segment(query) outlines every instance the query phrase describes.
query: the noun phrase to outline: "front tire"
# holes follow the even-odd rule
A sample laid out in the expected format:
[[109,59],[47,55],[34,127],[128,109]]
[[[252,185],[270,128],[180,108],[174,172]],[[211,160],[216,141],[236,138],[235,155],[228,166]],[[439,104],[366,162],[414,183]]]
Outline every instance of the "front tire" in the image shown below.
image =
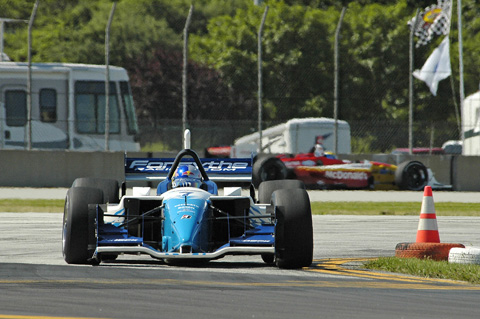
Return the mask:
[[89,241],[95,236],[94,223],[94,216],[89,216],[88,204],[98,204],[103,203],[103,193],[100,189],[85,187],[73,187],[68,190],[66,197],[64,212],[62,240],[63,255],[66,262],[70,264],[89,264],[89,259],[92,257],[94,250],[93,246],[89,248]]
[[299,180],[286,180],[280,180],[266,181],[261,183],[258,188],[258,203],[271,203],[271,197],[274,191],[281,189],[305,189],[305,186],[303,182]]
[[264,262],[269,265],[273,265],[275,260],[275,255],[273,254],[262,254],[261,257]]
[[102,190],[103,192],[104,203],[119,203],[119,184],[117,180],[109,179],[105,178],[91,177],[82,177],[74,180],[72,187],[85,187],[96,188]]
[[275,213],[277,221],[275,229],[275,258],[277,267],[288,269],[292,269],[310,266],[313,260],[313,230],[311,210],[309,198],[305,189],[283,189],[275,191],[272,196],[272,203],[275,209]]
[[417,161],[405,161],[398,166],[395,172],[395,184],[402,190],[407,190],[416,191],[423,190],[428,183],[428,173],[427,169],[421,162]]

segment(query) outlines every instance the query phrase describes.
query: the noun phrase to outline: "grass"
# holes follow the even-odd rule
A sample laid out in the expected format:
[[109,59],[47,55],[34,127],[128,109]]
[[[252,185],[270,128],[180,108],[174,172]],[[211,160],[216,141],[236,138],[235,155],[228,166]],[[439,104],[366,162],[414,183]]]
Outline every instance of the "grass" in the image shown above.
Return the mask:
[[[311,205],[313,215],[325,215],[329,214],[336,215],[416,215],[420,215],[421,206],[421,202],[312,202]],[[480,203],[464,203],[440,202],[435,204],[435,211],[437,216],[480,216]]]
[[[312,202],[311,205],[313,215],[399,215],[403,216],[407,215],[418,216],[421,209],[421,203],[417,202]],[[63,212],[64,199],[2,199],[0,202],[0,212]],[[435,204],[435,209],[437,216],[480,216],[480,204],[474,203],[462,203],[440,202]]]
[[480,284],[480,265],[472,264],[463,264],[449,263],[446,261],[436,261],[428,259],[405,258],[389,257],[380,257],[380,258],[368,261],[363,266],[368,269],[387,271],[390,272],[408,274],[424,278],[447,279],[467,282],[473,284]]
[[64,203],[64,199],[2,199],[0,202],[0,212],[63,212]]

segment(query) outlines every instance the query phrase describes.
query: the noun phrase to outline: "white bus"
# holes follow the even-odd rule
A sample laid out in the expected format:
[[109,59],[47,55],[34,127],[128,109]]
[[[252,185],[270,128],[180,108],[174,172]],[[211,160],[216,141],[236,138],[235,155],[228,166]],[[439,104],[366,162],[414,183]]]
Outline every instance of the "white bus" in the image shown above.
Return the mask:
[[[308,153],[317,144],[322,144],[326,151],[333,151],[334,147],[334,131],[335,123],[334,119],[326,118],[312,118],[292,119],[284,123],[263,130],[262,135],[262,142],[263,152],[274,154],[289,154]],[[231,151],[231,157],[250,157],[252,153],[259,153],[258,144],[259,134],[256,132],[236,139]],[[350,126],[346,121],[337,120],[338,130],[338,154],[351,154],[351,141]]]
[[[28,124],[27,87],[28,63],[0,62],[0,149],[26,149],[31,130],[30,146],[34,149],[63,149],[77,151],[86,151],[105,150],[105,81],[106,67],[102,65],[70,64],[64,63],[33,63],[31,69],[32,82],[31,83],[32,101],[30,131]],[[109,66],[110,79],[109,94],[109,151],[139,151],[139,145],[135,140],[138,129],[128,75],[124,68]]]

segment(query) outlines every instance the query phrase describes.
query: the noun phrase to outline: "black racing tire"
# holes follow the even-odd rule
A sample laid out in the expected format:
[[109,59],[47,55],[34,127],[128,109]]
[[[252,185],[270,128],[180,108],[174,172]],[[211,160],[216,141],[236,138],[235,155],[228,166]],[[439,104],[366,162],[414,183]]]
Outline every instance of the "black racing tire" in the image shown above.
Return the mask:
[[428,183],[428,172],[426,167],[421,162],[417,161],[405,161],[398,166],[395,172],[395,184],[402,190],[407,190],[416,191],[423,190]]
[[272,180],[278,180],[287,179],[288,171],[285,165],[280,159],[273,156],[258,156],[253,165],[252,172],[252,181],[255,187],[259,186],[261,182]]
[[89,216],[88,204],[98,204],[103,202],[103,193],[101,189],[86,187],[72,187],[67,192],[64,210],[62,241],[62,250],[65,261],[70,264],[88,264],[93,254],[94,250],[89,247],[89,239],[95,236],[94,223],[94,219]]
[[277,267],[287,269],[295,269],[310,266],[313,260],[313,230],[311,210],[309,197],[307,191],[303,189],[282,189],[274,192],[272,196],[272,203],[274,207],[277,220],[275,230],[275,260]]
[[275,255],[273,254],[262,254],[261,257],[263,261],[267,264],[272,265],[270,264],[274,264],[275,259]]
[[83,178],[78,178],[73,182],[72,187],[86,187],[97,188],[103,191],[104,197],[104,203],[119,203],[119,185],[118,181],[112,179],[93,177],[81,177]]
[[299,180],[275,180],[271,181],[266,181],[261,183],[258,188],[258,203],[264,203],[271,204],[271,197],[274,191],[281,189],[305,189],[305,186],[303,182]]

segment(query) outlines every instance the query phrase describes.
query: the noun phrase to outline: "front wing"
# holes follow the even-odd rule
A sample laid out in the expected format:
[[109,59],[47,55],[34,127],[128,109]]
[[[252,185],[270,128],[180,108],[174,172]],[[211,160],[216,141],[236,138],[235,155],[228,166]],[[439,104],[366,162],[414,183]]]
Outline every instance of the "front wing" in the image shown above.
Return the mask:
[[[101,205],[91,205],[95,207],[96,221],[106,220],[106,222],[95,222],[95,232],[96,236],[95,242],[91,242],[90,245],[95,247],[93,258],[96,259],[102,254],[144,254],[161,259],[217,259],[227,255],[244,255],[271,254],[275,253],[275,242],[274,238],[275,226],[271,224],[263,224],[261,223],[250,229],[246,229],[242,235],[237,237],[230,237],[230,235],[223,245],[212,251],[204,252],[193,252],[186,250],[182,250],[175,252],[162,251],[162,247],[155,247],[142,236],[133,236],[128,232],[128,227],[124,227],[127,217],[124,209],[109,213],[104,213]],[[254,216],[255,214],[258,219],[270,217],[272,215],[262,215],[261,212],[252,207]],[[118,207],[122,207],[121,203]]]

